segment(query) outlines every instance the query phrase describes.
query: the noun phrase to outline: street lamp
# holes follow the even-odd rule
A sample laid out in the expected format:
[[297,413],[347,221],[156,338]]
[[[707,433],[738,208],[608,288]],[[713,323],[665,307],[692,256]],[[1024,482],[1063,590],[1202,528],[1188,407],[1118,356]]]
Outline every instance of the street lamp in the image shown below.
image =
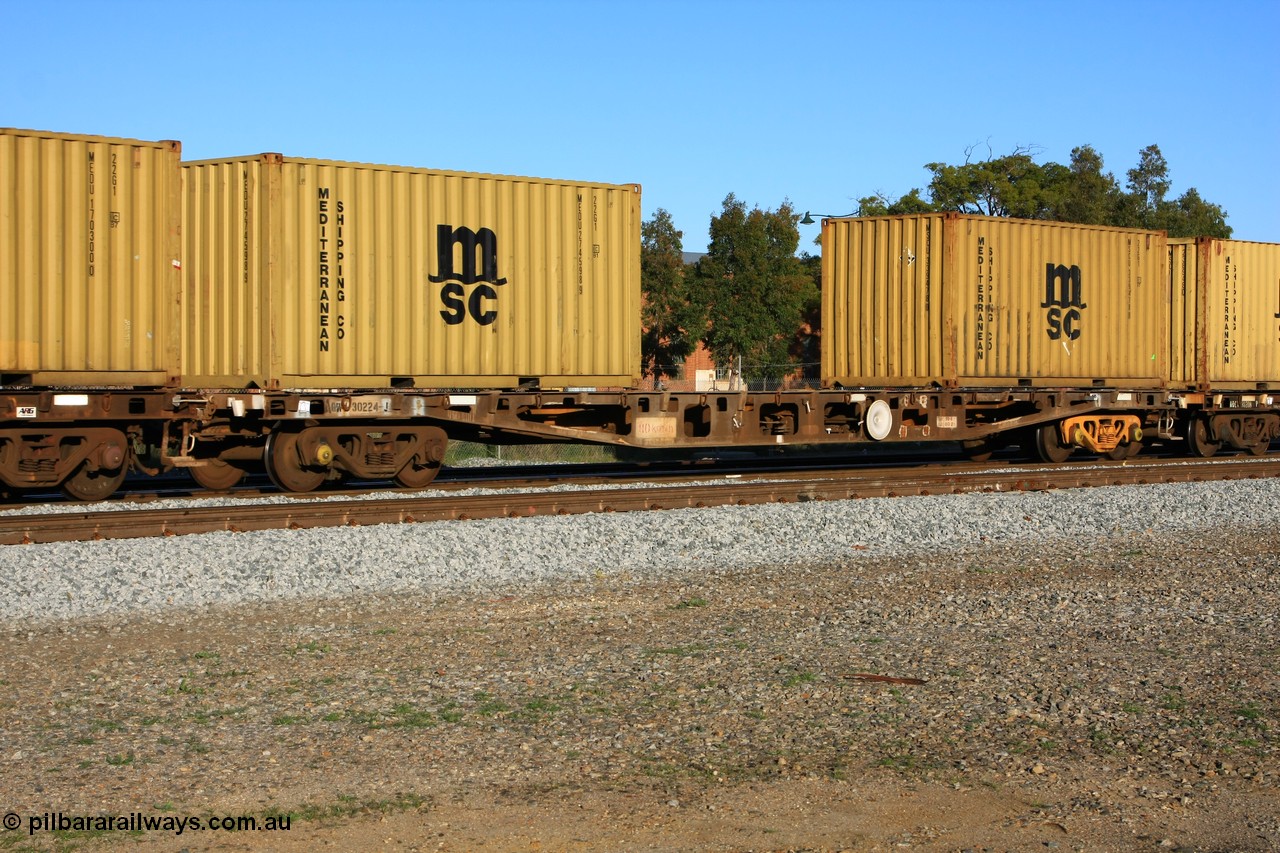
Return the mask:
[[[806,211],[799,224],[806,225],[814,225],[816,220],[812,217],[810,212]],[[819,214],[819,218],[844,218],[851,217],[856,215],[856,211],[848,214],[841,215],[823,214]]]

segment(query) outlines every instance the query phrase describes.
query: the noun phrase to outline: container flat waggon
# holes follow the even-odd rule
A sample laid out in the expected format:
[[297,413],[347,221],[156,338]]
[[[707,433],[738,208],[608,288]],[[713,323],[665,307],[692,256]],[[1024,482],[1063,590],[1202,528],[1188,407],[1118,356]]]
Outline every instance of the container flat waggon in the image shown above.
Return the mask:
[[633,184],[603,184],[260,155],[182,163],[180,144],[0,128],[0,482],[10,491],[59,488],[75,500],[99,500],[118,490],[129,470],[153,474],[182,467],[206,488],[229,489],[249,470],[262,467],[286,491],[308,491],[346,475],[422,488],[433,480],[451,438],[493,442],[591,442],[651,449],[956,442],[976,460],[1014,443],[1053,463],[1077,450],[1120,460],[1159,440],[1205,457],[1225,448],[1260,455],[1280,433],[1280,245],[1215,239],[1168,239],[1163,232],[949,214],[826,219],[822,227],[822,387],[764,392],[670,392],[640,390],[640,188]]

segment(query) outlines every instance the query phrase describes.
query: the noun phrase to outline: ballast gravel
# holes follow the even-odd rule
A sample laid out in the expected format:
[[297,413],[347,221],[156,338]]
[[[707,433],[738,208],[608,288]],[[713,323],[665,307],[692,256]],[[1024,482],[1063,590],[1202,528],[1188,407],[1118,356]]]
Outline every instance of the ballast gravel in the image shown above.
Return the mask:
[[1274,523],[1280,515],[1280,482],[1251,480],[1099,488],[1032,493],[955,495],[520,519],[506,519],[244,533],[215,533],[171,538],[9,546],[0,550],[0,571],[9,592],[0,599],[0,621],[35,622],[82,617],[113,616],[171,608],[346,596],[355,593],[491,591],[614,573],[654,579],[675,572],[715,572],[802,563],[827,563],[849,559],[940,555],[981,544],[1032,539],[1045,542],[1102,534],[1151,531],[1192,531],[1220,526]]

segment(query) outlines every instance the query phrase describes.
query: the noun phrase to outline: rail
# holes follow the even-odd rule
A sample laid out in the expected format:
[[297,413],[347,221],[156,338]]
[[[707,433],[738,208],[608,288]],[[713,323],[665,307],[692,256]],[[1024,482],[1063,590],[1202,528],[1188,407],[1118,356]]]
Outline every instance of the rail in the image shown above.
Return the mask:
[[974,492],[1028,491],[1120,485],[1280,477],[1280,458],[1237,458],[1208,460],[1140,460],[1121,465],[1084,462],[1060,465],[987,467],[975,466],[819,471],[797,478],[730,479],[723,482],[665,486],[353,500],[292,500],[279,504],[236,504],[191,508],[154,508],[0,516],[0,544],[11,545],[83,540],[135,538],[205,533],[414,523],[456,520],[652,510]]

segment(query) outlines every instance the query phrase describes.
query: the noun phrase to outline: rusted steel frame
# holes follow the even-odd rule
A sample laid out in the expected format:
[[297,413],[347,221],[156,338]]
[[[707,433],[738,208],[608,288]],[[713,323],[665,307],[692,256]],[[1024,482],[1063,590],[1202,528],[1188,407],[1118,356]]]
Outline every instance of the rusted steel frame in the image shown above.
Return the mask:
[[[1066,387],[880,389],[804,389],[766,392],[576,391],[485,391],[452,393],[394,389],[362,392],[302,391],[259,394],[212,394],[204,417],[237,418],[235,408],[263,412],[254,423],[304,422],[311,426],[338,424],[363,411],[351,407],[380,400],[378,413],[368,417],[368,423],[426,423],[443,427],[455,439],[514,442],[593,442],[650,448],[760,446],[788,444],[860,444],[908,441],[982,441],[1066,418],[1108,413],[1130,415],[1162,435],[1172,433],[1159,425],[1183,418],[1188,408],[1205,404],[1204,394],[1173,393],[1158,389],[1070,388]],[[891,414],[891,426],[878,441],[866,429],[872,406],[884,404]]]
[[20,390],[6,388],[0,395],[0,422],[12,420],[15,425],[52,422],[62,424],[87,421],[124,420],[139,422],[171,417],[171,392],[122,388],[99,390],[62,390],[42,389]]
[[[859,390],[806,390],[779,392],[665,392],[480,394],[468,406],[449,406],[443,397],[428,403],[428,415],[456,425],[476,428],[490,435],[511,435],[646,446],[764,446],[776,444],[879,443],[861,432],[868,406],[879,399],[889,402],[897,427],[882,441],[955,440],[979,439],[1114,405],[1107,395],[1092,392],[1012,391],[987,401],[980,392],[957,390],[910,391],[887,389]],[[633,432],[638,421],[655,418],[670,423],[669,440],[661,443],[639,441]],[[1009,417],[1001,416],[1010,406],[1035,407],[1033,413]],[[940,427],[940,418],[947,418],[952,425]],[[981,418],[991,418],[987,423],[974,423]]]

